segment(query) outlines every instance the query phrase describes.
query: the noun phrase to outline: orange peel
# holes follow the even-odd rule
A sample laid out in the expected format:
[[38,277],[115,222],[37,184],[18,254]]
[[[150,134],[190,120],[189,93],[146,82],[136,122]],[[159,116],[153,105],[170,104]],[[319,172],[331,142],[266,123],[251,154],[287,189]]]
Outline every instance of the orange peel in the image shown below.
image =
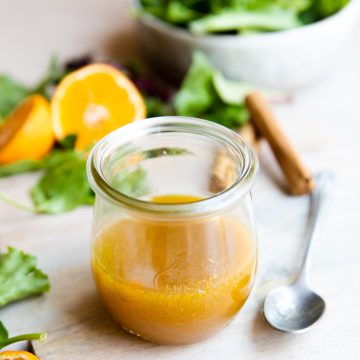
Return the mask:
[[59,141],[68,135],[76,134],[77,138],[75,146],[77,150],[83,150],[117,128],[133,121],[145,118],[146,110],[144,100],[136,87],[122,72],[111,66],[103,64],[90,64],[66,76],[60,83],[56,89],[51,102],[53,127],[56,137]]
[[2,351],[4,352],[0,352],[0,360],[40,360],[35,355],[29,352],[25,351]]
[[48,101],[41,95],[31,95],[18,105],[5,121],[4,125],[0,126],[0,164],[8,164],[16,161],[29,159],[34,160],[38,160],[48,154],[52,147],[55,140],[52,128],[50,105]]

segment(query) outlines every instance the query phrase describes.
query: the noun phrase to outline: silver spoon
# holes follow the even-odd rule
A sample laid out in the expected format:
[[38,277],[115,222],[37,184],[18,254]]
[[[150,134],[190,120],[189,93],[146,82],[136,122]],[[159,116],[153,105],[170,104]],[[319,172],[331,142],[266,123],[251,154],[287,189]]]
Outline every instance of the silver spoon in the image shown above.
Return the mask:
[[309,266],[308,257],[312,241],[316,237],[317,231],[317,221],[319,213],[328,192],[329,185],[334,176],[329,172],[322,172],[315,176],[316,187],[310,195],[310,207],[308,229],[308,238],[300,269],[296,279],[292,284],[274,289],[267,296],[264,301],[263,310],[266,320],[275,328],[282,331],[294,333],[303,331],[307,329],[320,319],[325,310],[325,301],[320,296],[310,289],[307,283],[307,278],[309,270]]

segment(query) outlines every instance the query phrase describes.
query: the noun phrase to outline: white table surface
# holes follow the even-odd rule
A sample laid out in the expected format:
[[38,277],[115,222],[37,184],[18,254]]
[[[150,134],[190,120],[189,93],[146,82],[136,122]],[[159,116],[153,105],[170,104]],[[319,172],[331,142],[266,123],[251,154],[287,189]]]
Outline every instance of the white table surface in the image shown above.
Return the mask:
[[[309,332],[299,335],[282,334],[273,330],[264,323],[260,314],[260,306],[266,292],[277,284],[288,280],[296,269],[299,262],[303,245],[304,228],[308,206],[308,197],[290,197],[281,190],[281,175],[266,145],[262,146],[260,154],[261,172],[254,190],[254,197],[257,216],[260,251],[260,266],[255,291],[242,312],[230,327],[204,345],[201,353],[185,346],[183,350],[184,357],[178,355],[165,358],[178,359],[192,358],[201,359],[283,359],[359,359],[360,313],[360,242],[359,235],[360,209],[360,26],[355,31],[342,63],[323,82],[299,92],[291,104],[279,105],[275,109],[281,123],[312,170],[332,169],[336,172],[337,180],[332,199],[320,231],[320,236],[313,249],[311,285],[327,300],[327,311],[323,319]],[[115,44],[119,44],[130,53],[135,49],[133,37],[129,40],[126,34],[131,26],[125,15],[124,1],[118,0],[97,1],[93,0],[0,0],[0,72],[10,72],[21,80],[33,82],[42,74],[52,53],[57,53],[62,59],[89,51],[104,56],[118,52]],[[92,209],[85,208],[60,216],[34,216],[0,203],[0,246],[2,250],[8,245],[14,245],[24,249],[33,249],[39,238],[49,237],[51,242],[51,228],[60,229],[65,224],[71,224],[58,235],[65,237],[78,233],[88,237]],[[34,174],[0,180],[0,190],[20,200],[27,200],[26,192],[34,180]],[[31,330],[27,326],[36,322],[31,313],[15,322],[16,314],[8,310],[0,310],[0,319],[10,324],[12,332]],[[226,346],[221,345],[228,332],[235,333],[237,324],[246,318],[250,325],[246,333],[231,337]],[[51,265],[46,262],[48,251],[54,251],[50,247],[45,249],[38,247],[36,253],[44,270]],[[154,359],[153,355],[142,352],[141,359]],[[222,353],[215,351],[218,343]],[[156,352],[161,359],[161,353],[161,349]]]

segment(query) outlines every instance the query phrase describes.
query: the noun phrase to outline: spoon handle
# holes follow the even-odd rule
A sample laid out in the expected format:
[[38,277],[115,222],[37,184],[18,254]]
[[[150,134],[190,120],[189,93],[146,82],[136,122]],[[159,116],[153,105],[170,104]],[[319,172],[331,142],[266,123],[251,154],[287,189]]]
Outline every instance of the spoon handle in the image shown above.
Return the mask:
[[307,276],[309,269],[309,255],[314,238],[317,236],[318,230],[318,222],[319,215],[329,191],[330,185],[333,181],[333,174],[330,172],[323,172],[315,175],[315,188],[310,194],[310,204],[308,225],[307,232],[307,240],[305,249],[297,280],[298,281],[306,281]]

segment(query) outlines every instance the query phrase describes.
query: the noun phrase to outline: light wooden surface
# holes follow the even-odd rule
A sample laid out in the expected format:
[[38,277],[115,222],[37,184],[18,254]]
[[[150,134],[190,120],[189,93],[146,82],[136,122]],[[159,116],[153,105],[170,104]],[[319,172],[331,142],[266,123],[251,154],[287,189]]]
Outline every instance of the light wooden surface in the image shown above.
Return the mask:
[[[321,83],[300,92],[291,104],[276,106],[276,112],[283,126],[313,171],[329,168],[337,173],[337,183],[318,239],[314,247],[312,285],[327,300],[327,311],[323,319],[310,331],[301,335],[288,335],[272,330],[262,319],[260,308],[264,295],[274,286],[289,279],[298,265],[303,244],[304,227],[308,203],[308,197],[290,197],[283,193],[278,169],[266,145],[261,148],[261,173],[254,190],[254,198],[257,215],[260,251],[259,274],[254,292],[243,310],[229,327],[218,335],[203,343],[184,347],[163,347],[152,345],[128,336],[114,326],[99,302],[89,273],[88,250],[90,234],[91,208],[83,208],[61,216],[33,216],[0,203],[0,248],[12,245],[38,255],[41,268],[50,274],[53,287],[50,294],[14,304],[0,311],[0,318],[14,334],[23,331],[48,330],[49,339],[46,345],[35,346],[42,360],[155,359],[248,359],[287,360],[308,359],[359,359],[360,313],[360,246],[358,225],[360,220],[360,139],[360,90],[360,26],[355,32],[349,48],[337,70]],[[0,71],[10,71],[26,81],[34,81],[42,72],[52,51],[64,57],[92,50],[103,53],[119,32],[119,41],[125,48],[133,46],[133,41],[125,41],[120,29],[129,27],[121,0],[96,1],[92,0],[31,0],[0,0]],[[27,200],[26,193],[37,175],[29,175],[0,180],[0,190],[20,200]]]

